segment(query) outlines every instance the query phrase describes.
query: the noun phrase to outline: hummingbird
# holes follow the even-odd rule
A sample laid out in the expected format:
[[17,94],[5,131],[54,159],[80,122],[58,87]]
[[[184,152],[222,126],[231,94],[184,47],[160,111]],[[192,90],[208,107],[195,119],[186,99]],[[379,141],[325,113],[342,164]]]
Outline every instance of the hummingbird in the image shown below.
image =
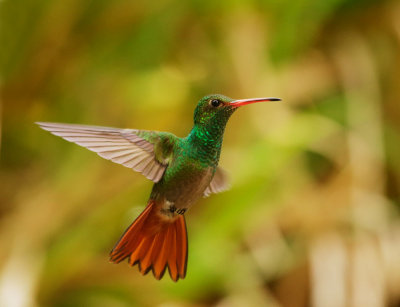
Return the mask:
[[138,264],[140,273],[144,275],[151,270],[157,280],[162,278],[167,268],[171,279],[175,282],[186,277],[188,253],[188,239],[184,214],[199,198],[228,189],[228,181],[224,171],[218,166],[225,127],[230,117],[239,107],[253,103],[269,101],[280,101],[280,98],[259,98],[235,100],[219,94],[212,94],[200,99],[194,111],[194,125],[187,137],[181,138],[171,133],[145,130],[127,129],[60,123],[36,122],[41,128],[95,152],[102,157],[139,172],[154,183],[146,208],[125,231],[110,253],[110,262],[119,263],[127,258],[131,266]]

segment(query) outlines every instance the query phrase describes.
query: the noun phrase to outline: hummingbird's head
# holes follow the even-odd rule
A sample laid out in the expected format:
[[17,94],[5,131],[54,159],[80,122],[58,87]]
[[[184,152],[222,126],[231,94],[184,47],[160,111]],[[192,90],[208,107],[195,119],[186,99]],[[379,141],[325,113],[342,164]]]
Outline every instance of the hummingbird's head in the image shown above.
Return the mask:
[[214,125],[221,126],[225,126],[229,118],[234,112],[238,107],[249,104],[258,102],[267,101],[278,101],[282,99],[276,98],[259,98],[249,99],[235,100],[226,96],[218,94],[211,94],[213,95],[208,95],[200,99],[194,113],[194,121],[195,125],[204,126]]
[[194,124],[202,126],[206,126],[210,124],[226,123],[230,116],[232,115],[236,108],[229,104],[234,100],[223,95],[215,94],[211,94],[213,95],[208,95],[200,99],[195,110],[194,115]]

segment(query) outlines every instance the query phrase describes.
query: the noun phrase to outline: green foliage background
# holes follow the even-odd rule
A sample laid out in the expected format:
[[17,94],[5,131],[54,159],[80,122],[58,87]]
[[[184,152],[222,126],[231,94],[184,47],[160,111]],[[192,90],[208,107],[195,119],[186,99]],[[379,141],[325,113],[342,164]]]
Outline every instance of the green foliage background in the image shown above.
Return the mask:
[[[376,307],[400,303],[400,251],[399,205],[400,201],[400,5],[399,1],[316,0],[152,1],[4,0],[0,2],[1,128],[0,177],[0,306],[323,306],[336,301],[353,306],[365,306],[363,298]],[[199,98],[209,93],[221,93],[236,98],[271,96],[281,97],[285,102],[251,105],[236,112],[227,127],[220,164],[231,174],[232,186],[230,191],[203,199],[187,214],[189,237],[188,278],[175,284],[166,277],[161,281],[140,274],[125,263],[115,265],[108,263],[108,253],[121,234],[143,208],[151,189],[151,183],[131,170],[104,160],[93,153],[40,130],[34,121],[52,121],[167,131],[183,136],[190,132],[194,107]],[[338,278],[332,287],[332,275]]]

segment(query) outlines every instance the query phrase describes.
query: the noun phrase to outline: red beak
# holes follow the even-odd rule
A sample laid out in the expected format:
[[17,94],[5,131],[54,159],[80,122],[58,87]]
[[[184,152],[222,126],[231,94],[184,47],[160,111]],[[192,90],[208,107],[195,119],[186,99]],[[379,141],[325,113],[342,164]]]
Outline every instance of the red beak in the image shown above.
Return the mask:
[[279,98],[270,97],[268,98],[257,98],[245,99],[235,100],[229,103],[231,106],[236,107],[259,102],[270,101],[281,101],[281,99]]

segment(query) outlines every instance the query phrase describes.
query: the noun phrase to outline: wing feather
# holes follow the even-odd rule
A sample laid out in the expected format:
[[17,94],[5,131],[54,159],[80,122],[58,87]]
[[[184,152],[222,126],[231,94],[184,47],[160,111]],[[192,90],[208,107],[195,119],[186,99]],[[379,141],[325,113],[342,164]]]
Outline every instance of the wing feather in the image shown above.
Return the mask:
[[73,142],[90,150],[97,153],[99,156],[125,166],[141,173],[149,179],[155,182],[160,180],[168,164],[158,160],[155,154],[155,148],[158,138],[152,138],[156,141],[150,141],[139,136],[137,134],[149,133],[156,134],[156,132],[130,129],[122,129],[107,127],[81,125],[43,122],[36,123],[43,129],[63,138],[68,141]]
[[204,192],[204,197],[206,197],[213,193],[219,193],[228,190],[230,187],[227,177],[226,173],[222,168],[218,167],[217,168],[215,174],[209,185]]

